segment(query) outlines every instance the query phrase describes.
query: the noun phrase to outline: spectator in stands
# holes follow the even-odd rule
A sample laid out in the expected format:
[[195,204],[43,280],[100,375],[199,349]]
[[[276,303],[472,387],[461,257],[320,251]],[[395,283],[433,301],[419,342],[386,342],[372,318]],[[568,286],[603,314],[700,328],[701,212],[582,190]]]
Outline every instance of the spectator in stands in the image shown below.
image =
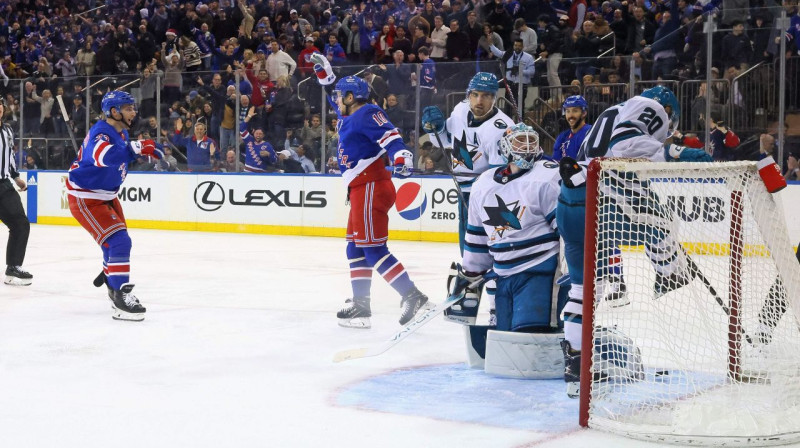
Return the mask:
[[573,33],[581,31],[582,26],[588,18],[586,15],[587,9],[587,4],[586,0],[572,0],[568,13],[568,24],[572,29]]
[[800,163],[798,163],[798,159],[793,155],[789,155],[787,159],[786,168],[784,172],[784,178],[788,181],[796,181],[800,180]]
[[486,22],[491,26],[493,31],[497,32],[503,40],[504,46],[511,46],[511,33],[513,26],[513,19],[506,9],[503,7],[503,3],[495,3],[495,8],[486,16]]
[[155,170],[163,172],[172,172],[177,170],[178,163],[176,159],[173,154],[172,146],[165,144],[164,147],[164,157],[155,164]]
[[446,54],[448,59],[452,61],[467,61],[470,57],[470,38],[466,33],[460,30],[460,26],[458,20],[454,19],[450,21],[450,31],[447,35],[446,42]]
[[291,56],[281,49],[277,41],[275,39],[270,43],[272,52],[267,59],[267,71],[272,82],[276,83],[278,79],[285,76],[291,78],[297,68],[297,64]]
[[535,31],[527,26],[523,18],[517,18],[514,23],[515,34],[523,41],[523,50],[535,58],[538,47],[538,37],[536,31]]
[[38,134],[40,129],[41,117],[41,103],[36,99],[40,97],[36,94],[36,85],[29,81],[25,83],[24,90],[24,105],[22,109],[23,113],[23,130],[33,134]]
[[342,47],[338,42],[337,36],[332,32],[328,37],[329,42],[325,47],[325,54],[327,58],[331,63],[331,65],[343,65],[346,61],[346,55]]
[[430,40],[429,44],[430,56],[434,61],[442,61],[448,56],[446,53],[447,37],[450,32],[450,28],[444,25],[443,18],[440,14],[434,17],[434,27],[430,35]]
[[680,25],[679,10],[677,1],[672,1],[670,10],[663,12],[659,24],[659,26],[654,35],[654,41],[652,46],[648,46],[643,49],[646,56],[653,59],[652,75],[657,79],[667,79],[677,67],[678,60],[676,50],[680,42],[680,34],[677,32]]
[[73,102],[70,115],[70,125],[72,126],[73,134],[77,136],[86,134],[86,116],[87,112],[85,107],[83,105],[83,99],[81,95],[75,95],[73,98]]
[[[528,88],[535,73],[535,65],[533,57],[530,54],[523,51],[523,43],[522,39],[518,38],[513,42],[513,47],[511,51],[504,52],[493,46],[489,48],[495,56],[503,61],[506,68],[504,73],[505,81],[508,85],[517,101],[518,109],[520,114],[524,111],[524,107]],[[518,97],[520,83],[522,86],[522,98]]]
[[495,56],[490,48],[493,46],[501,51],[504,51],[504,46],[503,41],[499,34],[493,31],[492,26],[488,24],[483,24],[483,35],[479,40],[478,45],[482,55],[485,55],[489,59],[493,59]]
[[[625,54],[631,54],[641,52],[646,46],[652,44],[655,35],[656,25],[645,16],[644,8],[635,4],[623,0],[621,12],[623,22],[627,24],[627,28],[626,32],[627,40],[625,48]],[[632,12],[632,19],[630,13]]]
[[93,52],[91,42],[87,41],[83,48],[78,51],[76,59],[77,67],[77,75],[86,76],[91,76],[94,74],[95,66],[95,60],[96,56],[94,50]]
[[749,38],[744,32],[744,23],[738,19],[732,22],[732,31],[725,35],[722,40],[720,59],[723,66],[723,72],[732,67],[742,71],[748,68],[753,55],[753,48]]
[[395,95],[401,107],[405,107],[407,98],[411,90],[411,75],[412,71],[411,66],[403,62],[404,56],[403,51],[396,50],[393,55],[393,64],[389,65],[380,65],[379,67],[383,72],[388,85],[388,92]]
[[586,20],[583,24],[582,31],[573,33],[572,38],[576,57],[580,58],[575,64],[575,78],[581,80],[585,74],[595,75],[597,69],[596,65],[599,52],[600,39],[594,32],[594,22]]
[[[408,39],[406,30],[403,26],[398,26],[395,30],[396,35],[390,48],[390,59],[386,62],[382,62],[383,64],[390,63],[393,59],[393,55],[395,51],[403,51],[404,56],[412,53],[412,42]],[[407,59],[403,60],[407,62]]]
[[297,57],[297,66],[299,73],[302,78],[306,78],[313,73],[313,63],[309,60],[312,53],[321,53],[319,49],[315,45],[315,41],[314,37],[309,36],[305,38],[304,47]]
[[183,63],[178,52],[172,52],[169,56],[165,56],[167,43],[162,43],[162,63],[164,67],[164,78],[162,84],[162,101],[165,103],[170,103],[181,98],[182,80],[182,75]]
[[220,160],[218,145],[211,138],[206,135],[206,125],[201,122],[195,123],[193,136],[189,137],[185,137],[181,134],[184,122],[181,118],[178,118],[175,123],[174,131],[171,136],[168,132],[166,136],[174,145],[185,147],[188,167],[188,171],[197,172],[211,171],[213,162]]
[[388,92],[388,84],[383,78],[375,73],[375,69],[367,67],[363,73],[363,77],[368,83],[370,90],[370,101],[372,101],[376,104],[382,107]]
[[141,101],[139,107],[139,115],[142,116],[156,115],[156,89],[157,77],[161,76],[162,72],[156,68],[155,63],[151,63],[143,68],[142,75],[139,86],[140,88]]
[[413,39],[411,51],[407,56],[408,62],[418,62],[418,50],[423,47],[430,45],[431,39],[427,36],[423,27],[422,26],[418,26],[410,29],[414,29]]
[[301,144],[294,149],[298,157],[297,160],[300,163],[304,173],[308,174],[317,173],[313,160],[306,156],[307,151],[305,145]]
[[[478,22],[476,11],[470,11],[467,15],[467,21],[466,25],[462,27],[470,39],[470,56],[475,56],[478,48],[478,43],[483,34],[483,28],[482,24]],[[473,2],[470,2],[470,6],[472,6]]]
[[241,163],[237,163],[236,157],[236,153],[233,149],[226,151],[226,156],[224,161],[220,165],[220,171],[230,173],[234,173],[243,171],[243,166]]
[[298,135],[302,142],[302,143],[309,153],[312,159],[317,160],[321,153],[321,149],[320,148],[323,129],[320,115],[316,114],[312,115],[310,120],[305,120],[304,125],[300,130]]

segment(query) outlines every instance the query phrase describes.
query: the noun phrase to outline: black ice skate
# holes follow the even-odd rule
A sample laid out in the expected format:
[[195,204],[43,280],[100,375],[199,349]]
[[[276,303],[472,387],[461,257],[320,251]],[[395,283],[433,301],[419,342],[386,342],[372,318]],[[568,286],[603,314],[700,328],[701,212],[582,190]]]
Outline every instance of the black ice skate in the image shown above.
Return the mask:
[[22,286],[26,286],[31,285],[33,276],[29,273],[25,271],[19,266],[7,266],[5,273],[4,283],[8,285]]
[[137,297],[132,294],[133,284],[126,283],[122,285],[120,290],[115,290],[109,287],[109,298],[112,302],[112,307],[113,311],[112,318],[116,320],[137,321],[142,321],[145,316],[146,308],[141,305]]
[[577,398],[579,395],[580,380],[581,360],[581,352],[573,349],[568,341],[564,340],[560,342],[564,356],[565,370],[564,378],[566,383],[566,390],[569,398]]
[[693,277],[688,271],[681,271],[683,272],[678,272],[668,275],[664,275],[658,272],[656,274],[654,285],[655,298],[657,299],[670,292],[678,289],[690,283]]
[[399,321],[400,325],[405,325],[414,318],[414,317],[420,309],[427,308],[428,297],[426,296],[415,287],[412,290],[402,297],[401,304],[402,312]]
[[364,297],[355,297],[352,299],[347,299],[345,304],[352,304],[348,307],[346,307],[337,312],[337,316],[340,326],[350,328],[360,328],[367,329],[371,328],[370,316],[371,318],[370,299],[369,295]]

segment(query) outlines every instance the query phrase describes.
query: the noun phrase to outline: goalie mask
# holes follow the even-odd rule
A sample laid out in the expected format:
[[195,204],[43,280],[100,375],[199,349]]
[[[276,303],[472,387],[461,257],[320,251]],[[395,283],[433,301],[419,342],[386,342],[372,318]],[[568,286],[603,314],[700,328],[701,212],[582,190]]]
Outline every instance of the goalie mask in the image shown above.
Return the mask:
[[524,170],[531,169],[536,161],[542,157],[543,152],[539,145],[539,135],[532,127],[522,123],[518,123],[506,130],[504,135],[500,142],[501,151],[507,162],[515,165],[519,168]]

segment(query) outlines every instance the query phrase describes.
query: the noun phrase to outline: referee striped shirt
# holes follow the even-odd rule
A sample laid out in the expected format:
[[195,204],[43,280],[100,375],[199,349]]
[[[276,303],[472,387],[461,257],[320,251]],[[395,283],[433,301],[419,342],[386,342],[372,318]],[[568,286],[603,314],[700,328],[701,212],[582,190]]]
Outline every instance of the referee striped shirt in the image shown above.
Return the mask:
[[6,124],[0,124],[0,180],[13,179],[19,176],[14,158],[14,153],[13,149],[14,141],[13,132],[10,126]]

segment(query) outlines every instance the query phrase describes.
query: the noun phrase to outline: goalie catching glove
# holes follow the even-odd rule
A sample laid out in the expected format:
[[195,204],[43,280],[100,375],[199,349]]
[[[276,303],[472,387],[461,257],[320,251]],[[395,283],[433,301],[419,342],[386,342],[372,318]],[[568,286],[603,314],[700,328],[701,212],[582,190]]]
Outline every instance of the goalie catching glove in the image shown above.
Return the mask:
[[400,150],[395,153],[393,164],[393,173],[398,176],[403,177],[407,177],[411,175],[413,171],[413,155],[410,151],[406,150]]
[[315,52],[309,57],[310,61],[314,64],[313,68],[320,84],[324,86],[330,85],[336,80],[336,76],[334,73],[330,63],[327,58],[320,53]]
[[454,262],[451,265],[447,282],[448,293],[452,296],[460,296],[459,300],[444,312],[445,320],[466,325],[475,325],[482,293],[482,286],[485,281],[482,274],[463,271],[461,265]]
[[130,145],[132,149],[135,154],[144,156],[153,157],[159,159],[163,159],[164,155],[163,150],[163,146],[153,140],[139,140],[137,141],[131,141]]

